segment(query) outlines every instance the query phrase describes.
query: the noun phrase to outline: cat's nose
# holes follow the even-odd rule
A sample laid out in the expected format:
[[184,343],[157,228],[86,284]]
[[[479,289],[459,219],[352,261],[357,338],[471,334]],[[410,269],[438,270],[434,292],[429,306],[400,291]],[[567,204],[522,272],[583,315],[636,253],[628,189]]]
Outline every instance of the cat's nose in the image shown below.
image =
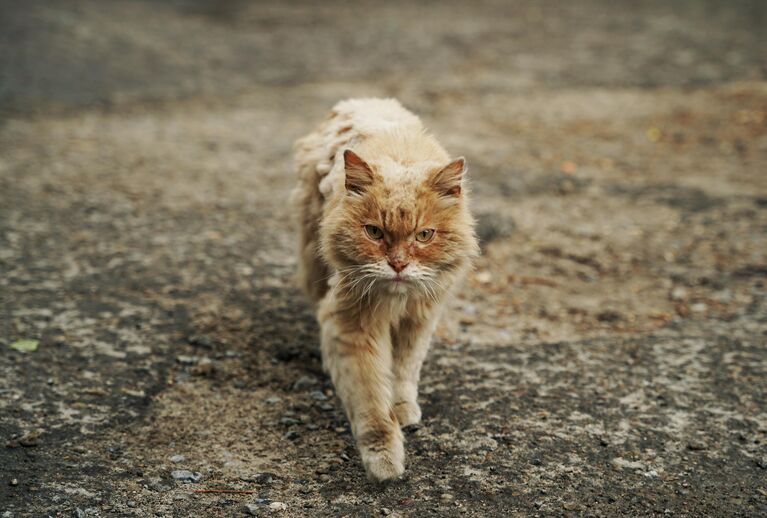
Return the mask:
[[409,263],[399,259],[391,259],[387,262],[396,273],[399,273],[407,267]]

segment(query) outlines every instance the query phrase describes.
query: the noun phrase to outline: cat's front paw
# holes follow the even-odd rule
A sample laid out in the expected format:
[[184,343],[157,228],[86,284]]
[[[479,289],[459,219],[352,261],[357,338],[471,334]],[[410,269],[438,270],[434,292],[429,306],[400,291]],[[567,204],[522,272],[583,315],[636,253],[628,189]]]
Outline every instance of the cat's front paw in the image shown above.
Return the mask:
[[420,422],[422,414],[420,407],[416,402],[408,401],[401,401],[394,404],[394,411],[401,427],[404,427],[416,424]]
[[404,444],[400,441],[386,448],[380,449],[365,449],[361,451],[362,461],[369,479],[378,482],[383,482],[393,480],[401,476],[404,472]]

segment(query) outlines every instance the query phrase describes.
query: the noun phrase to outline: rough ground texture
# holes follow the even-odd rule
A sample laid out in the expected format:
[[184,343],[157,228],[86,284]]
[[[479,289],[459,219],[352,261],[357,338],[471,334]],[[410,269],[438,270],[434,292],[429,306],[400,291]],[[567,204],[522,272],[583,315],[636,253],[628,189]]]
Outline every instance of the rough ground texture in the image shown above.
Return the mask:
[[[3,517],[40,516],[492,516],[767,516],[767,140],[767,5],[763,1],[509,2],[254,3],[242,1],[127,1],[1,2],[0,9],[0,511]],[[408,472],[400,482],[381,487],[366,482],[345,418],[319,363],[316,323],[293,284],[295,235],[290,223],[291,145],[340,98],[363,95],[396,96],[425,119],[451,152],[468,156],[484,252],[438,333],[422,382],[423,425],[407,432]],[[9,347],[18,339],[39,339],[38,350],[22,353]],[[253,494],[194,493],[200,489],[241,489]]]

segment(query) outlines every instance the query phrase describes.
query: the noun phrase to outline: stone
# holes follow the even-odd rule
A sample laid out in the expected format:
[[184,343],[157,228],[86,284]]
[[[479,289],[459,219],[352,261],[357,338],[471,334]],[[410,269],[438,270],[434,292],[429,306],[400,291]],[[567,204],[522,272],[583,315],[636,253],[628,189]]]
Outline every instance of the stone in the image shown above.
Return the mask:
[[297,380],[293,385],[293,389],[297,391],[304,390],[317,384],[317,380],[315,378],[308,376],[303,376]]
[[311,396],[314,400],[321,401],[327,401],[328,397],[321,391],[317,390],[311,392]]
[[708,308],[707,304],[703,303],[704,302],[700,302],[691,305],[690,308],[693,312],[700,313],[706,312]]
[[184,455],[177,454],[170,457],[170,461],[173,463],[180,463],[185,461],[186,459]]
[[193,472],[189,470],[173,470],[171,473],[172,478],[176,480],[192,482],[196,482],[201,481],[202,477],[201,473],[197,472]]
[[214,343],[208,336],[202,335],[191,335],[187,340],[189,343],[191,345],[204,348],[211,349],[214,347]]
[[706,450],[708,447],[706,443],[700,440],[692,440],[687,443],[687,448],[692,451],[699,451]]
[[182,365],[194,365],[198,363],[200,358],[196,356],[180,355],[176,357],[177,364],[178,363]]
[[272,483],[276,477],[273,473],[265,472],[261,472],[263,473],[240,475],[239,478],[240,480],[248,482],[252,482],[261,485],[268,485]]
[[676,301],[683,301],[688,299],[688,293],[687,289],[681,286],[677,286],[672,289],[669,296],[671,300]]
[[609,323],[616,322],[623,320],[623,316],[620,312],[613,310],[608,309],[600,312],[596,316],[597,320],[601,322],[605,322]]

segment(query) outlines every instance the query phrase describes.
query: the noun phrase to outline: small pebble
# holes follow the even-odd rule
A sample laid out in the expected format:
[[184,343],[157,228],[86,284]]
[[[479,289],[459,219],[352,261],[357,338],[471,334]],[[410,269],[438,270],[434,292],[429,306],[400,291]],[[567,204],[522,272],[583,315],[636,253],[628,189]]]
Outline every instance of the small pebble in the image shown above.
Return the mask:
[[688,292],[684,287],[678,286],[673,289],[670,294],[671,300],[678,301],[682,301],[688,299]]
[[268,507],[272,510],[275,511],[287,510],[287,506],[285,503],[276,501],[271,503],[270,503]]
[[148,488],[154,491],[159,492],[166,492],[171,490],[170,486],[163,484],[159,482],[153,482],[148,485]]
[[316,379],[308,376],[303,376],[296,381],[293,386],[293,389],[297,391],[304,390],[312,386],[316,385],[317,381]]
[[258,474],[255,479],[256,484],[264,485],[271,484],[276,477],[273,473],[264,472]]
[[317,390],[311,392],[311,397],[316,400],[319,401],[327,401],[328,397],[321,391]]
[[444,502],[449,502],[453,500],[454,498],[454,496],[452,494],[448,493],[444,493],[440,495],[440,499]]
[[212,341],[209,337],[202,335],[193,335],[188,338],[188,341],[191,345],[206,348],[213,348],[214,345]]
[[18,479],[14,478],[10,480],[9,484],[12,486],[17,486],[18,484]]
[[186,365],[193,365],[197,363],[198,363],[199,359],[197,356],[193,356],[179,355],[181,356],[177,356],[176,360],[179,364]]
[[243,481],[256,483],[260,485],[267,485],[272,483],[275,477],[272,473],[265,472],[263,473],[258,473],[254,475],[242,475],[238,478]]
[[300,437],[300,433],[292,430],[287,432],[284,436],[287,439],[292,441],[296,440]]
[[173,463],[180,463],[185,461],[186,459],[184,455],[174,455],[170,457],[170,461]]
[[281,400],[281,398],[277,396],[272,396],[268,398],[265,401],[267,404],[272,405],[279,403]]
[[597,320],[601,322],[606,322],[608,323],[613,322],[617,322],[623,320],[623,316],[620,312],[613,310],[607,310],[599,312],[596,316]]
[[300,423],[301,422],[297,419],[290,417],[282,417],[279,422],[283,425],[290,426],[295,425]]
[[690,306],[690,309],[694,312],[701,313],[707,311],[708,307],[705,303],[695,303]]
[[136,502],[131,500],[127,502],[127,506],[131,508],[135,508],[137,505],[137,503]]
[[478,282],[485,284],[490,283],[492,280],[492,275],[490,272],[486,271],[481,271],[477,273],[476,273],[475,277]]
[[307,430],[314,431],[318,430],[319,429],[318,425],[317,425],[313,423],[310,423],[306,425]]
[[382,515],[386,516],[390,515],[392,511],[388,508],[384,507],[385,508],[381,508],[380,512]]
[[699,451],[706,450],[707,448],[707,444],[702,441],[698,440],[693,440],[688,443],[687,448],[690,450],[695,451]]
[[187,470],[175,470],[170,473],[173,479],[185,481],[197,482],[202,479],[202,475],[198,472],[194,472]]

